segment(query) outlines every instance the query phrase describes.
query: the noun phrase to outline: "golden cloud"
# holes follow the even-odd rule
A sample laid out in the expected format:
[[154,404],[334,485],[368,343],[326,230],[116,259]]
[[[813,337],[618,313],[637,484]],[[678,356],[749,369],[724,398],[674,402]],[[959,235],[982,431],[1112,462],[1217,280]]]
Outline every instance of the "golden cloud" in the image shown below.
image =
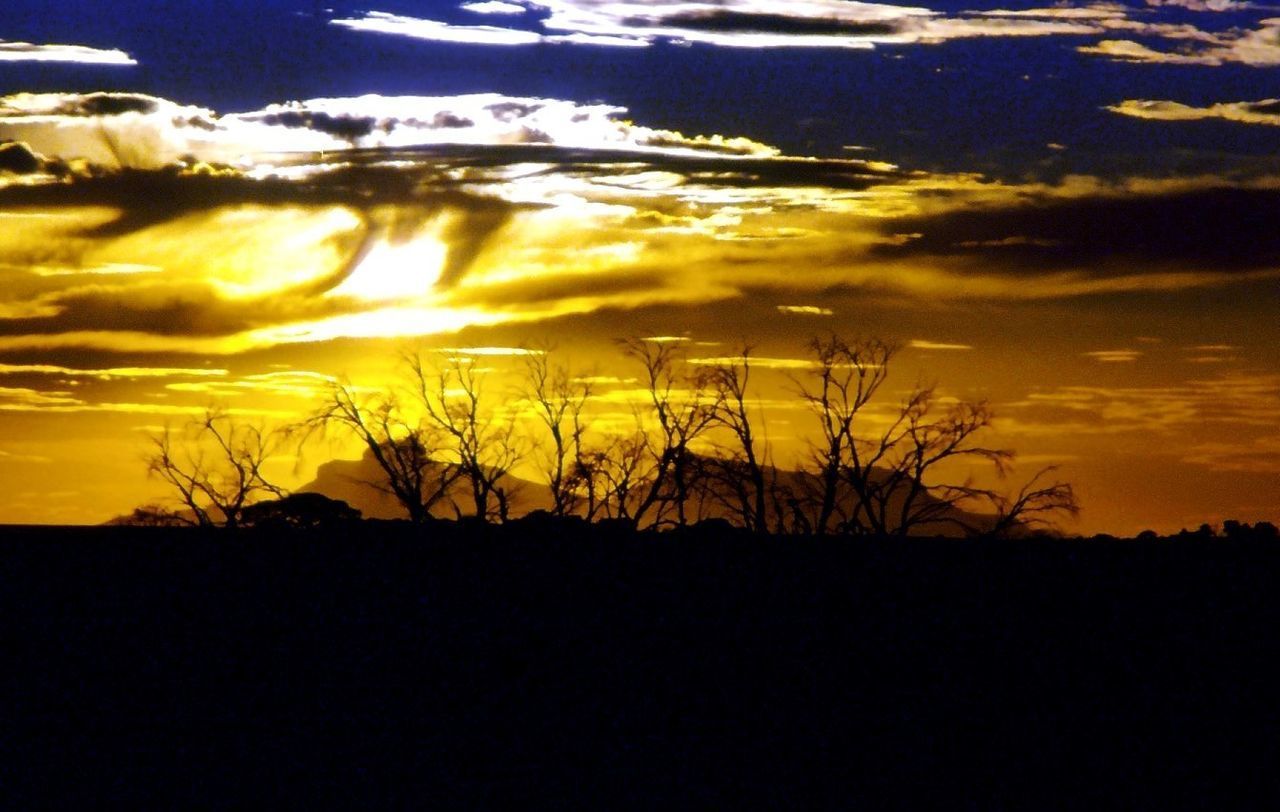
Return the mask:
[[1217,103],[1202,108],[1165,100],[1126,100],[1105,109],[1119,114],[1143,119],[1166,121],[1191,121],[1209,119],[1220,119],[1242,123],[1280,126],[1280,99],[1266,99],[1256,102],[1239,102]]

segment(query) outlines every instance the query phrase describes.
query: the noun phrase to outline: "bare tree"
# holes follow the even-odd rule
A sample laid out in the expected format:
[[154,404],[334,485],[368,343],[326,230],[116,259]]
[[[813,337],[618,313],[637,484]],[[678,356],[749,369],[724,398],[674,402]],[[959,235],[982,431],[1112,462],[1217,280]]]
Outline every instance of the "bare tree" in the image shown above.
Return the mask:
[[996,510],[996,519],[986,534],[995,537],[1002,537],[1018,531],[1024,531],[1036,528],[1052,528],[1052,523],[1048,516],[1060,513],[1077,516],[1080,509],[1072,484],[1059,481],[1045,482],[1047,478],[1057,470],[1055,466],[1048,466],[1039,471],[1012,496],[992,491],[985,494]]
[[381,393],[363,398],[348,382],[334,382],[328,389],[324,404],[308,419],[309,428],[321,430],[331,426],[341,428],[361,441],[382,472],[382,479],[367,484],[397,499],[413,523],[425,523],[430,516],[432,508],[448,496],[451,487],[461,474],[460,469],[437,459],[439,444],[428,427],[420,421],[412,421],[405,416],[399,401],[394,395]]
[[670,521],[678,525],[688,524],[687,509],[698,467],[689,446],[708,429],[717,411],[705,374],[682,375],[676,368],[683,360],[676,344],[629,337],[619,342],[624,354],[642,364],[649,409],[656,430],[647,432],[650,452],[654,462],[652,476],[631,517],[638,525],[653,510],[655,525]]
[[833,334],[826,338],[814,338],[807,344],[815,362],[808,381],[797,380],[800,395],[818,420],[821,435],[813,446],[811,454],[816,470],[816,516],[811,529],[819,535],[829,531],[835,513],[843,475],[852,470],[855,479],[865,480],[870,467],[854,442],[856,421],[886,379],[889,362],[896,352],[895,347],[878,339],[860,339],[849,342]]
[[768,512],[770,491],[776,487],[776,478],[771,465],[766,475],[767,446],[762,446],[756,435],[750,412],[747,393],[751,374],[751,345],[743,343],[735,357],[723,360],[711,367],[707,376],[708,384],[714,392],[713,424],[726,430],[732,438],[732,446],[720,446],[720,454],[709,462],[710,498],[719,502],[738,518],[743,527],[754,532],[765,532],[769,529]]
[[523,455],[515,419],[502,419],[488,407],[484,394],[484,376],[476,368],[474,359],[463,356],[449,358],[436,368],[430,367],[419,354],[406,357],[414,392],[429,421],[449,440],[450,448],[463,477],[469,485],[476,516],[483,520],[494,518],[504,521],[509,517],[510,499],[508,476]]
[[[407,372],[398,391],[361,396],[348,384],[334,384],[311,426],[341,426],[363,442],[385,475],[378,486],[401,502],[413,521],[425,521],[435,504],[466,491],[476,517],[506,521],[511,508],[510,477],[536,427],[537,460],[546,476],[554,514],[622,519],[638,526],[684,525],[713,511],[757,532],[903,536],[947,523],[999,535],[1047,523],[1052,514],[1078,510],[1070,485],[1047,481],[1043,470],[1014,495],[978,486],[965,473],[976,461],[1003,477],[1014,455],[982,442],[994,416],[988,404],[941,397],[933,386],[915,386],[894,410],[875,407],[897,347],[876,338],[846,340],[833,334],[809,341],[810,369],[792,379],[817,424],[806,463],[796,472],[778,472],[770,462],[770,446],[762,437],[764,422],[752,404],[752,347],[744,343],[732,358],[692,369],[677,343],[633,338],[618,342],[624,355],[640,364],[643,401],[632,406],[636,425],[631,433],[589,432],[586,405],[593,390],[541,351],[526,355],[522,397],[505,408],[485,391],[486,375],[473,357],[404,355]],[[169,473],[180,493],[197,494],[196,480]],[[995,511],[991,521],[974,519],[971,506]],[[167,438],[159,448],[162,460],[172,456]]]
[[942,464],[965,457],[991,463],[1002,476],[1013,457],[1012,451],[979,445],[977,435],[990,426],[993,414],[987,403],[953,402],[939,409],[935,388],[917,388],[904,402],[894,423],[876,439],[851,438],[851,445],[861,465],[846,468],[846,479],[857,498],[850,519],[853,529],[877,534],[905,536],[921,527],[953,520],[955,513],[982,493],[967,480],[958,484],[938,480]]
[[649,437],[640,429],[628,436],[612,436],[600,444],[588,448],[583,452],[580,464],[584,472],[588,496],[587,515],[588,520],[599,517],[637,522],[637,508],[650,491],[654,477],[655,462],[651,454]]
[[188,422],[177,434],[168,425],[159,436],[153,437],[153,452],[147,457],[148,473],[171,486],[192,516],[191,523],[202,527],[223,526],[234,529],[240,524],[243,510],[255,501],[266,496],[281,497],[286,491],[267,480],[262,469],[265,462],[281,449],[286,434],[281,431],[266,431],[262,427],[234,420],[224,409],[211,407],[201,417]]
[[583,440],[586,428],[582,411],[591,393],[591,384],[575,380],[565,366],[553,366],[550,361],[551,347],[545,347],[526,356],[526,372],[527,394],[540,424],[546,430],[549,440],[541,449],[540,459],[552,498],[552,514],[562,516],[572,513],[585,501],[587,514],[591,515],[596,501],[584,455]]
[[864,416],[886,379],[895,347],[875,338],[848,342],[833,334],[808,344],[815,363],[807,378],[798,381],[801,395],[815,416],[821,432],[811,451],[812,467],[803,478],[811,484],[807,512],[795,494],[776,505],[780,520],[789,511],[793,527],[807,529],[806,512],[813,514],[812,532],[905,536],[929,527],[964,523],[963,510],[994,506],[1001,533],[1023,521],[1042,520],[1049,513],[1075,510],[1074,494],[1062,482],[1038,488],[1039,474],[1015,497],[974,485],[971,477],[953,480],[955,464],[970,460],[992,465],[997,476],[1005,476],[1014,452],[981,443],[981,435],[992,425],[993,413],[988,404],[940,398],[934,386],[916,386],[882,424],[870,426]]

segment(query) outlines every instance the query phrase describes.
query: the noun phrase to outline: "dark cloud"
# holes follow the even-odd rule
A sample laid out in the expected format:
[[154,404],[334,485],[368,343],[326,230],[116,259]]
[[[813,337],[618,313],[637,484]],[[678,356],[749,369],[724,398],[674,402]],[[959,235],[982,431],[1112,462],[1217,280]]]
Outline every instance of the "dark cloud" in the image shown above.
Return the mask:
[[14,142],[0,142],[0,172],[7,172],[22,175],[36,173],[42,168],[42,162],[25,144]]
[[846,20],[831,18],[792,16],[779,13],[758,13],[728,10],[708,10],[672,14],[657,20],[640,17],[632,17],[625,20],[624,25],[640,28],[658,25],[701,32],[737,34],[774,34],[806,36],[879,36],[897,33],[900,27],[891,22]]
[[448,247],[446,259],[437,284],[438,288],[449,288],[461,280],[476,258],[499,230],[510,220],[513,210],[494,207],[479,211],[473,211],[464,219],[460,219],[449,226],[441,236]]
[[272,296],[253,299],[224,299],[214,288],[195,284],[127,288],[123,290],[93,288],[69,291],[53,300],[60,307],[57,315],[37,318],[0,320],[0,336],[16,336],[32,334],[54,334],[76,331],[133,331],[160,336],[221,337],[252,329],[339,314],[354,309],[338,298],[324,299],[295,296]]
[[526,118],[538,110],[538,106],[517,102],[503,102],[489,105],[485,108],[493,113],[494,117],[501,121],[511,121],[522,118]]
[[190,116],[178,122],[181,126],[186,126],[202,130],[210,133],[217,132],[218,126],[207,118],[202,116]]
[[275,178],[257,179],[233,173],[190,174],[177,167],[155,170],[126,170],[79,178],[70,183],[0,188],[0,209],[69,205],[113,207],[120,212],[112,221],[92,227],[80,235],[87,237],[120,237],[195,212],[202,212],[228,206],[255,204],[259,205],[346,206],[360,212],[388,204],[433,209],[451,207],[484,213],[509,211],[526,207],[456,189],[457,184],[441,177],[441,169],[424,163],[418,172],[361,163],[356,163],[300,181]]
[[[81,117],[115,116],[129,113],[150,114],[159,110],[159,102],[156,98],[142,94],[109,92],[96,92],[85,94],[68,96],[59,104],[42,113],[46,115]],[[0,106],[0,118],[14,113],[8,113]]]
[[378,122],[374,117],[363,116],[335,115],[323,112],[301,111],[282,111],[248,119],[259,121],[267,125],[316,130],[352,142],[370,135],[378,129]]
[[881,227],[886,236],[905,234],[920,235],[912,240],[878,246],[873,252],[881,257],[944,256],[1000,268],[1014,267],[1028,271],[1082,268],[1133,271],[1133,261],[1142,261],[1142,267],[1179,268],[1189,270],[1240,270],[1273,268],[1280,264],[1280,234],[1274,214],[1280,210],[1280,189],[1212,188],[1174,193],[1095,196],[1061,199],[1036,199],[996,206],[961,208],[934,215],[890,218]]
[[631,268],[585,278],[543,277],[533,276],[474,291],[460,291],[455,301],[462,305],[477,305],[496,309],[509,308],[515,310],[534,308],[583,297],[607,299],[615,299],[619,305],[634,297],[647,295],[663,289],[670,283],[670,268]]
[[474,127],[476,123],[471,119],[445,111],[438,113],[429,120],[424,122],[420,119],[412,117],[405,119],[404,123],[409,126],[416,127],[425,127],[433,129],[462,129]]
[[[698,153],[679,154],[650,152],[638,149],[579,148],[535,143],[496,145],[433,145],[421,147],[348,151],[342,160],[370,165],[415,161],[426,167],[456,169],[467,168],[482,169],[506,167],[514,164],[542,166],[539,174],[606,175],[615,181],[659,170],[685,176],[692,181],[733,188],[760,186],[819,186],[842,190],[861,190],[888,183],[904,181],[917,174],[884,165],[849,159],[742,157],[733,146],[699,146]],[[466,183],[484,186],[484,176],[468,176]],[[440,183],[454,183],[445,172],[439,172]],[[506,182],[501,175],[493,179]]]
[[1268,101],[1249,103],[1244,103],[1241,107],[1249,112],[1257,114],[1266,115],[1280,116],[1280,100],[1268,100]]

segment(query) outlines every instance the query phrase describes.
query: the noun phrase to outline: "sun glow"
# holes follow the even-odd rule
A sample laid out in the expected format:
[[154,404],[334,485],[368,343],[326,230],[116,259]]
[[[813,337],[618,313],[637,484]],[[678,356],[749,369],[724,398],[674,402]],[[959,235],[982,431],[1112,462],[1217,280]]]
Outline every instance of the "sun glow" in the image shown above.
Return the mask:
[[447,247],[434,236],[425,236],[402,243],[380,242],[373,246],[345,281],[332,291],[333,295],[354,297],[365,301],[386,302],[423,299],[430,294],[443,269],[447,254]]
[[471,308],[393,306],[380,309],[334,317],[322,320],[254,331],[249,337],[251,344],[265,346],[280,344],[321,342],[342,338],[395,338],[436,335],[457,331],[469,326],[498,324],[509,319],[502,314]]
[[342,265],[343,258],[364,232],[362,222],[354,212],[344,207],[330,207],[239,205],[180,215],[168,222],[146,227],[126,236],[89,246],[78,264],[91,269],[111,268],[156,269],[144,276],[160,276],[166,280],[200,279],[228,299],[249,299],[276,294],[315,282]]

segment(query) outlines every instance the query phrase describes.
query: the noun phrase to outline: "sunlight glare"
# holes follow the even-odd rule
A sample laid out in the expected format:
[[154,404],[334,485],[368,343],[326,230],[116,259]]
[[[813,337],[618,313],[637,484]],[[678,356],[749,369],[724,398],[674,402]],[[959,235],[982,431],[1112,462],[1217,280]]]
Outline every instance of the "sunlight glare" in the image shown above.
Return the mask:
[[443,269],[448,248],[434,236],[425,236],[400,244],[382,241],[372,248],[346,280],[332,291],[332,295],[353,297],[367,301],[386,302],[421,299],[431,292]]

